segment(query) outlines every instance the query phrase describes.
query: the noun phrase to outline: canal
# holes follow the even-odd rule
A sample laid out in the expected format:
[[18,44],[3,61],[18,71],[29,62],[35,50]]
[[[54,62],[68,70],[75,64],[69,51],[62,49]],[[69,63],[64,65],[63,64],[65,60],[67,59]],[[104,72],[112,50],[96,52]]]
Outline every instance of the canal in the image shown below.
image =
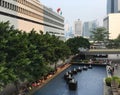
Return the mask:
[[77,82],[77,90],[75,91],[70,91],[68,87],[68,85],[65,81],[63,77],[65,73],[66,72],[70,70],[73,70],[73,68],[78,68],[78,66],[74,65],[65,70],[57,76],[44,86],[38,90],[38,91],[33,94],[34,95],[103,95],[103,80],[106,76],[106,70],[105,66],[93,66],[93,68],[92,69],[84,70],[82,72],[78,72],[75,76],[74,74],[73,76]]

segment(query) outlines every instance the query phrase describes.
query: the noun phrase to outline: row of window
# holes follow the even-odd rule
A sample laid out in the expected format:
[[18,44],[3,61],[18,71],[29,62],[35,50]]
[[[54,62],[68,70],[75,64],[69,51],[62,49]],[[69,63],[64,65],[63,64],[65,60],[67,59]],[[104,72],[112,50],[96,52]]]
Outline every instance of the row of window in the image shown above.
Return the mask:
[[49,31],[50,32],[46,31],[49,33],[53,35],[56,34],[60,35],[64,35],[64,33],[61,33]]
[[51,24],[57,25],[63,27],[64,27],[64,24],[57,23],[54,21],[45,17],[44,20],[46,22],[53,23]]
[[[32,9],[33,9],[41,13],[43,13],[43,9],[42,9],[39,7],[31,3],[26,0],[13,0],[20,3],[31,8]],[[44,10],[44,14],[45,14],[50,17],[53,18],[57,19],[59,21],[64,22],[64,20],[57,17],[52,14],[47,12],[47,11]],[[38,5],[41,6],[43,5]]]
[[64,22],[64,20],[57,17],[44,10],[44,14],[53,18],[57,19],[57,20],[62,22],[63,24]]
[[43,17],[33,12],[32,12],[20,7],[8,2],[4,1],[5,0],[0,0],[0,6],[1,6],[8,9],[19,12],[20,13],[31,16],[32,17],[42,20],[43,20]]
[[25,0],[13,0],[15,1],[29,7],[32,9],[33,9],[41,13],[43,13],[43,10],[37,6]]
[[50,23],[52,23],[59,26],[63,27],[64,25],[54,21],[47,18],[43,18],[43,16],[40,16],[40,15],[33,12],[32,12],[20,7],[10,3],[3,0],[0,0],[0,6],[1,6],[8,9],[19,12],[20,13],[31,16],[32,17],[42,20],[46,19],[44,20]]

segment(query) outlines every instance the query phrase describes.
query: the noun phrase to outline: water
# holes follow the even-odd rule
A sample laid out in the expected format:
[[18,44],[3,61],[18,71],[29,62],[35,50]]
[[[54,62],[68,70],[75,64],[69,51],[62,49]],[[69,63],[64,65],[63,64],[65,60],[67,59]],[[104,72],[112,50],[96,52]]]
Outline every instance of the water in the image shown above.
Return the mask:
[[47,84],[37,91],[34,95],[103,95],[103,78],[107,77],[106,76],[106,71],[105,67],[93,66],[93,69],[89,69],[86,71],[78,72],[78,74],[76,75],[74,75],[75,81],[76,79],[78,83],[78,87],[76,91],[71,91],[68,89],[68,85],[66,83],[63,77],[66,71],[71,70],[69,69],[77,68],[77,66],[71,66],[71,67],[61,73]]

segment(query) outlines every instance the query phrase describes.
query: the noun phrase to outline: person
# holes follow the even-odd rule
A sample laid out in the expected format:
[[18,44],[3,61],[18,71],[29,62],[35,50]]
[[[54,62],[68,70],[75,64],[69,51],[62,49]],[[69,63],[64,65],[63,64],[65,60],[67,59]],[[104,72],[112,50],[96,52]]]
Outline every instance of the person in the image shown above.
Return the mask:
[[116,62],[115,65],[116,70],[118,66]]
[[114,73],[114,68],[112,66],[108,66],[108,72],[112,77]]
[[113,64],[112,63],[111,59],[110,61],[109,59],[109,65]]

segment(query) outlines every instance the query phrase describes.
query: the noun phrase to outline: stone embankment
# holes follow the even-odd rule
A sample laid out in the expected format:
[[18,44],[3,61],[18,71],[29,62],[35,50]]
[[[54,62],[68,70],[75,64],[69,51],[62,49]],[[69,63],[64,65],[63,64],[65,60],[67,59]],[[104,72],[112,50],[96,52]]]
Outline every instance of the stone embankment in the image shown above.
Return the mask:
[[49,77],[39,86],[33,89],[29,94],[30,95],[32,95],[43,86],[47,83],[54,78],[63,71],[68,68],[71,64],[65,64],[64,66],[60,67],[57,68],[57,70],[54,75],[53,75]]

